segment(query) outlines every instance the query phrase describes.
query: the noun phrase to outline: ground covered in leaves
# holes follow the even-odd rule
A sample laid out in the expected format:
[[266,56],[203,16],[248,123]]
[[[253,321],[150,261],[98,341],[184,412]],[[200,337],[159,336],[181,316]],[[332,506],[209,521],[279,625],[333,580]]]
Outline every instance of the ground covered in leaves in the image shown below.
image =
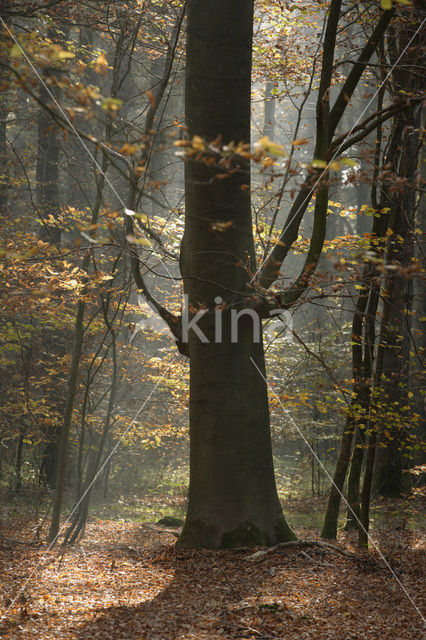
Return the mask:
[[[338,546],[354,552],[350,557],[319,548],[278,549],[264,556],[249,560],[253,550],[219,551],[177,551],[174,547],[175,533],[154,523],[138,523],[98,520],[89,522],[84,540],[63,552],[59,549],[48,550],[44,544],[27,544],[32,534],[28,521],[15,518],[3,521],[0,538],[0,616],[0,636],[4,638],[93,640],[98,639],[124,640],[237,639],[397,640],[422,638],[422,619],[410,600],[425,614],[424,555],[421,534],[415,531],[372,532],[398,580],[393,576],[377,552],[358,552],[349,534],[342,534]],[[300,538],[313,538],[312,531],[299,530]]]

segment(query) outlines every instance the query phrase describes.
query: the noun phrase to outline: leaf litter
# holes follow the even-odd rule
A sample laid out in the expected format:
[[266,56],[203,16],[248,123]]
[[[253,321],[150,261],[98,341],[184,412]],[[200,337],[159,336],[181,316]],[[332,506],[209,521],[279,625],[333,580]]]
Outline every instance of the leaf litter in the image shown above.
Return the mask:
[[[324,547],[280,547],[249,562],[255,548],[222,551],[174,549],[175,533],[156,524],[93,520],[88,523],[85,537],[81,542],[64,550],[26,543],[31,540],[30,523],[13,517],[5,522],[0,537],[0,616],[5,615],[0,624],[0,636],[5,639],[134,640],[220,640],[224,639],[259,640],[402,640],[422,637],[422,619],[377,552],[356,551],[354,534],[341,532],[338,543],[342,550],[353,553],[338,554]],[[421,611],[425,612],[424,565],[424,539],[419,531],[376,531],[372,534],[399,580]],[[314,538],[315,532],[305,529],[297,531],[301,539]]]

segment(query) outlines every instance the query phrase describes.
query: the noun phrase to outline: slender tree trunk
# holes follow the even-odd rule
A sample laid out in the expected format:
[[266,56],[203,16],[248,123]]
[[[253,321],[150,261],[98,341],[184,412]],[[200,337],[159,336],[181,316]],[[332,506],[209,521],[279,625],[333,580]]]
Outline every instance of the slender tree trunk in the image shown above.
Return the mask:
[[19,435],[16,458],[15,478],[15,482],[16,490],[18,491],[22,488],[22,462],[24,445],[25,427],[20,428]]
[[[54,542],[59,532],[60,517],[64,494],[66,473],[67,450],[75,397],[78,387],[79,369],[84,337],[84,319],[86,304],[84,298],[84,289],[82,297],[78,302],[74,329],[73,346],[64,417],[60,433],[56,466],[57,472],[51,522],[48,538],[48,542]],[[103,190],[105,183],[105,177],[108,165],[107,156],[103,155],[102,170],[98,180],[96,201],[92,213],[92,224],[96,224],[101,207]],[[87,273],[89,269],[91,254],[89,249],[83,258],[82,270]]]
[[[9,111],[8,103],[9,99],[9,92],[3,88],[0,92],[0,215],[7,215],[8,207],[9,178],[8,165],[7,136],[6,138],[7,126],[7,118]],[[0,65],[0,86],[7,82],[7,76],[3,68]],[[0,54],[1,58],[3,58],[3,54]]]
[[345,528],[345,530],[350,530],[357,529],[360,517],[360,481],[362,466],[364,455],[364,440],[365,442],[364,430],[358,426],[356,430],[353,447],[353,451],[348,480],[347,495],[348,507]]
[[[426,431],[426,415],[424,403],[424,389],[426,385],[426,296],[424,292],[424,275],[426,271],[426,199],[424,193],[418,203],[416,222],[416,226],[420,231],[415,248],[415,260],[420,268],[418,273],[413,276],[413,335],[415,343],[415,351],[416,355],[410,367],[410,388],[414,395],[413,400],[413,406],[420,419],[416,427],[416,433],[419,445],[424,438]],[[420,158],[420,180],[426,185],[426,158],[425,131],[423,131],[423,143]],[[424,456],[420,446],[414,450],[414,465],[421,465],[424,461]],[[418,478],[417,484],[426,483],[426,473],[422,478]]]
[[[82,496],[79,496],[80,503],[77,509],[73,520],[64,537],[63,545],[75,542],[85,526],[89,510],[90,500],[92,489],[98,472],[108,436],[112,417],[113,408],[115,403],[118,380],[117,354],[115,329],[108,324],[110,331],[112,346],[112,354],[113,368],[111,389],[109,397],[104,425],[101,437],[94,457],[93,464],[89,466]],[[104,321],[108,322],[106,316]]]
[[369,516],[370,508],[370,498],[376,452],[376,433],[374,430],[368,438],[368,445],[366,461],[366,465],[361,494],[360,516],[361,526],[359,526],[359,536],[358,538],[360,547],[368,547]]
[[[38,113],[37,130],[37,154],[36,177],[36,190],[39,214],[42,219],[39,235],[42,240],[60,245],[61,237],[61,230],[53,222],[59,215],[60,198],[59,193],[59,157],[60,149],[58,137],[58,129],[49,112],[41,106]],[[39,85],[39,95],[44,104],[52,104],[59,100],[60,92],[57,83],[59,76],[59,71],[54,69],[48,69],[43,72]],[[47,35],[54,42],[58,40],[57,32],[50,28]]]
[[[49,221],[49,217],[56,218],[59,213],[59,147],[57,137],[57,129],[50,115],[44,108],[40,108],[38,118],[38,144],[36,178],[37,184],[37,198],[39,211],[43,221],[39,234],[41,239],[47,242],[59,244],[61,239],[61,230]],[[46,75],[40,83],[39,96],[45,103],[50,104],[52,99],[44,84],[49,79]],[[51,86],[50,90],[56,99],[60,96],[56,87]]]
[[[374,490],[384,496],[397,497],[410,488],[410,477],[405,471],[409,464],[405,456],[407,439],[411,434],[407,428],[408,420],[409,364],[410,356],[413,295],[413,277],[410,272],[414,257],[414,233],[417,196],[416,183],[421,145],[421,104],[412,104],[399,115],[395,127],[400,133],[398,144],[394,148],[389,160],[391,173],[385,190],[391,210],[390,228],[392,232],[388,239],[386,261],[391,268],[387,275],[384,298],[389,307],[388,322],[382,325],[381,346],[384,350],[383,359],[382,379],[377,382],[379,386],[381,423],[377,439],[377,448],[374,478]],[[394,80],[397,88],[403,88],[406,93],[421,91],[418,75],[401,69],[394,72]],[[412,46],[405,55],[405,64],[414,69],[424,49],[424,32],[419,35],[416,46]],[[403,50],[409,37],[403,24],[399,24],[399,50]],[[392,57],[396,59],[400,51],[394,51]]]
[[[351,529],[360,518],[360,496],[359,483],[364,451],[358,447],[362,442],[370,407],[374,357],[376,316],[379,300],[381,275],[377,268],[377,260],[383,259],[384,237],[388,226],[389,216],[381,207],[377,207],[381,213],[373,218],[369,251],[377,258],[363,267],[362,286],[357,302],[352,324],[352,371],[355,382],[353,388],[354,397],[344,429],[329,497],[321,537],[336,539],[341,499],[352,450],[354,451],[348,487],[347,527]],[[376,132],[375,180],[379,171],[382,132],[380,124]],[[379,90],[377,101],[377,110],[382,109],[385,87]],[[372,205],[376,205],[376,186],[374,182],[371,189]],[[352,449],[354,431],[357,435]],[[379,43],[380,51],[383,43]],[[396,140],[394,135],[392,143]]]
[[[202,342],[193,330],[189,334],[190,368],[190,480],[188,509],[185,525],[177,546],[219,548],[258,544],[270,544],[295,538],[284,518],[276,491],[271,446],[267,389],[252,360],[264,375],[265,371],[262,341],[256,342],[253,336],[253,318],[246,315],[239,319],[238,342],[231,342],[231,305],[242,306],[250,279],[249,272],[255,269],[249,190],[250,181],[249,164],[239,157],[240,170],[224,179],[217,179],[214,171],[199,160],[186,163],[186,222],[181,261],[186,291],[194,309],[202,302],[209,310],[198,324],[210,342]],[[197,135],[212,141],[220,135],[224,143],[250,142],[251,47],[253,10],[253,0],[190,0],[188,4],[186,87],[186,119],[190,137]],[[224,302],[221,321],[222,340],[215,344],[214,317],[219,295]],[[225,232],[214,231],[216,222],[228,224]]]
[[109,459],[105,467],[104,476],[103,498],[106,500],[108,496],[109,486],[110,477],[111,471],[111,459]]
[[355,421],[352,417],[348,417],[345,424],[343,433],[341,438],[339,451],[333,476],[333,481],[330,490],[321,536],[322,538],[331,539],[335,539],[337,535],[337,528],[340,509],[341,497],[346,477],[347,470],[351,454],[353,436],[355,425]]
[[[61,231],[56,222],[60,212],[60,186],[59,163],[60,155],[59,128],[45,108],[39,107],[37,122],[36,196],[37,204],[37,213],[42,222],[39,231],[40,239],[53,245],[59,246],[61,242]],[[56,485],[58,449],[60,437],[60,430],[59,425],[53,424],[46,434],[39,474],[39,482],[45,484],[54,489]],[[42,69],[39,85],[39,96],[44,104],[55,106],[55,102],[60,102],[60,90],[57,83],[60,79],[61,74],[60,70],[54,68]],[[45,334],[44,340],[46,349],[57,354],[63,340],[58,339],[58,331],[51,331]],[[51,27],[47,33],[48,38],[59,45],[64,44],[66,36],[63,32]],[[57,399],[59,411],[63,409],[61,399]]]
[[[57,473],[52,513],[51,523],[48,538],[48,542],[54,542],[59,532],[60,517],[65,487],[66,468],[67,450],[75,397],[78,386],[79,368],[84,336],[84,324],[85,302],[81,299],[77,305],[77,313],[75,322],[73,348],[70,373],[68,383],[68,388],[64,419],[60,435],[57,458]],[[83,269],[88,270],[90,257],[87,255],[84,260]]]
[[270,140],[274,140],[275,130],[275,102],[272,91],[274,87],[274,83],[267,79],[265,86],[264,103],[264,118],[263,135],[268,136]]
[[[341,499],[352,450],[353,435],[356,429],[360,429],[360,440],[368,417],[371,395],[371,380],[375,339],[375,320],[379,295],[378,273],[374,260],[372,264],[366,265],[363,270],[362,289],[359,295],[352,325],[352,369],[355,382],[353,389],[354,396],[344,428],[329,497],[321,537],[326,538],[336,538]],[[363,450],[355,449],[355,464],[352,479],[348,513],[354,521],[359,514],[359,489],[356,482],[358,473],[362,464]],[[376,241],[383,236],[386,230],[389,218],[385,212],[374,218],[370,251],[380,256],[381,244]]]
[[76,479],[76,500],[80,498],[82,492],[83,474],[83,461],[85,445],[86,427],[86,422],[87,408],[91,382],[90,379],[90,371],[87,380],[86,387],[83,400],[81,413],[80,430],[79,442],[78,449],[76,471],[77,476]]

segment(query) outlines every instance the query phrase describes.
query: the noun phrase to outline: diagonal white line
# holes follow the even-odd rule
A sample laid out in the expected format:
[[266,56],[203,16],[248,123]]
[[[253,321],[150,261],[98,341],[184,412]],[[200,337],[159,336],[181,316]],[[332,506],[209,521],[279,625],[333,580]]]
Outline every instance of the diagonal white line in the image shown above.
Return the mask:
[[[28,64],[40,82],[44,87],[67,123],[79,141],[99,172],[103,175],[110,188],[117,198],[124,210],[124,215],[126,215],[126,205],[105,172],[103,171],[101,166],[89,149],[82,137],[81,137],[68,116],[61,106],[42,77],[24,49],[2,17],[0,15],[0,20],[7,31],[15,43],[19,48]],[[157,253],[159,259],[162,265],[169,276],[173,281],[173,277],[159,254]],[[150,239],[146,238],[150,242],[152,251],[154,250],[154,246]]]
[[[177,354],[176,354],[161,377],[157,382],[149,394],[145,399],[137,412],[122,435],[121,435],[116,444],[106,458],[93,479],[75,505],[65,521],[60,528],[58,533],[46,549],[46,552],[50,551],[58,538],[71,519],[73,515],[93,485],[96,481],[108,462],[114,454],[124,438],[137,419],[140,414],[168,373],[177,357]],[[32,578],[34,574],[42,564],[41,560],[32,570],[27,578],[7,608],[4,614],[0,617],[0,621],[6,617],[9,611],[14,605]]]
[[252,357],[249,357],[252,363],[281,407],[286,413],[299,434],[326,475],[338,492],[344,502],[350,510],[357,521],[359,525],[367,536],[372,545],[377,551],[383,562],[397,582],[402,590],[413,606],[414,608],[421,618],[424,624],[426,624],[426,619],[423,615],[413,599],[398,577],[378,546],[371,537],[356,514],[351,507],[343,494],[334,482],[327,470],[293,418],[288,409],[284,406],[272,387],[268,382]]
[[[324,176],[339,153],[347,138],[351,135],[365,113],[383,86],[387,81],[417,35],[423,27],[426,21],[425,17],[422,22],[413,35],[384,79],[379,86],[374,94],[358,117],[353,126],[346,137],[338,147],[329,161],[327,165],[322,171],[303,202],[282,230],[280,236],[286,231],[298,214],[302,207],[306,204],[307,200],[310,200],[315,189]],[[250,281],[250,285],[259,273],[273,251],[274,247],[271,249],[260,265]]]

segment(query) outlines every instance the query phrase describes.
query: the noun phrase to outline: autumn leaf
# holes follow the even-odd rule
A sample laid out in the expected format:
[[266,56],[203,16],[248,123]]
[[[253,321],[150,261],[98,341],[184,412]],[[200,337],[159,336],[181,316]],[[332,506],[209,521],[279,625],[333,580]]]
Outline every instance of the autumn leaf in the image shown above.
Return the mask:
[[123,103],[121,99],[110,97],[106,98],[105,98],[101,105],[101,108],[105,110],[116,111],[118,111],[121,107]]
[[211,223],[210,226],[210,230],[222,232],[227,230],[234,225],[234,221],[221,222],[217,221],[218,222]]
[[130,144],[126,142],[119,150],[119,154],[120,153],[124,155],[133,155],[138,150],[138,146],[134,144]]
[[151,107],[155,107],[156,101],[155,103],[155,98],[153,94],[150,90],[148,90],[146,91],[146,95],[147,95],[151,105],[153,106]]
[[108,66],[108,62],[104,53],[101,53],[95,60],[95,64],[100,67],[106,67]]
[[311,164],[312,167],[316,169],[322,169],[327,167],[327,163],[325,160],[315,159],[314,159]]
[[268,154],[279,157],[284,155],[284,149],[283,145],[274,142],[270,140],[268,136],[264,136],[258,140],[255,144],[255,150],[259,152]]

